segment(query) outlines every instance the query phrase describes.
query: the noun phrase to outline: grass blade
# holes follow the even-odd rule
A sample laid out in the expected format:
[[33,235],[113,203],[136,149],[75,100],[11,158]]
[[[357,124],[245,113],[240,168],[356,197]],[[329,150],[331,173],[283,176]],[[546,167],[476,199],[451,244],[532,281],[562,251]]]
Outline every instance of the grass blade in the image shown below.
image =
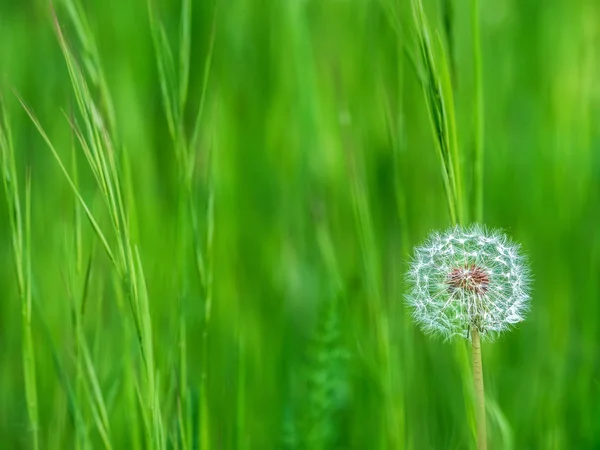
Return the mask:
[[25,193],[25,219],[23,223],[15,157],[10,124],[3,100],[0,95],[0,114],[2,118],[0,125],[0,160],[7,203],[9,210],[14,260],[22,312],[22,355],[26,402],[31,436],[31,445],[34,450],[39,449],[39,421],[38,400],[36,378],[36,360],[32,327],[32,288],[31,247],[31,173],[27,171]]
[[484,175],[484,114],[483,91],[481,51],[479,19],[479,0],[471,0],[471,14],[473,41],[474,88],[475,89],[474,102],[474,114],[475,126],[474,124],[475,138],[474,167],[474,185],[475,196],[474,205],[475,209],[474,214],[475,220],[479,222],[483,221],[483,197],[484,185],[483,181]]
[[37,118],[19,95],[15,91],[15,94],[24,109],[47,145],[58,164],[66,179],[80,203],[86,214],[94,230],[101,242],[109,258],[113,263],[117,263],[110,246],[99,226],[72,179],[62,161],[59,155],[43,128]]

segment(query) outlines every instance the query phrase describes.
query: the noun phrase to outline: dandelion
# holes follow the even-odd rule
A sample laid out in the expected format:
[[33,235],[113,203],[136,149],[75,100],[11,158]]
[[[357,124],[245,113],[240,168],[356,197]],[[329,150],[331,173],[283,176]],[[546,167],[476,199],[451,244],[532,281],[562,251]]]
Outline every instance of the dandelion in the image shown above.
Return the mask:
[[477,441],[479,450],[486,450],[486,433],[485,402],[480,339],[492,340],[524,319],[529,306],[530,275],[528,267],[518,245],[509,240],[503,233],[496,231],[490,232],[477,224],[467,228],[456,226],[442,233],[433,233],[424,244],[415,249],[415,254],[408,273],[408,278],[411,288],[407,298],[414,320],[426,334],[440,335],[448,339],[457,335],[472,340],[474,386],[477,400]]
[[456,226],[442,233],[433,233],[424,244],[415,249],[415,255],[408,273],[408,277],[411,287],[407,300],[412,310],[413,318],[426,334],[441,335],[447,339],[457,335],[469,339],[472,329],[477,330],[483,339],[492,340],[515,324],[524,320],[529,305],[529,270],[518,246],[498,231],[489,232],[478,224],[467,228]]

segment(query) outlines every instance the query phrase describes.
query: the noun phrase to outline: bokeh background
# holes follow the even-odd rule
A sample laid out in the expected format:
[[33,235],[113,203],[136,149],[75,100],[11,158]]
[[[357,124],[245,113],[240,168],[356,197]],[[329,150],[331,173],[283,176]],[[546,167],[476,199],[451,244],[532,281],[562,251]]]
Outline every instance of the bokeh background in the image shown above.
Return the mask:
[[[451,225],[424,94],[409,55],[417,49],[411,1],[342,0],[218,0],[192,2],[189,92],[182,126],[190,134],[205,85],[204,106],[191,184],[201,243],[193,242],[193,224],[181,210],[178,165],[163,106],[161,85],[146,1],[82,1],[114,108],[113,139],[127,189],[126,200],[133,240],[139,249],[148,288],[164,448],[261,449],[465,449],[474,447],[472,397],[467,343],[432,340],[413,327],[403,301],[405,271],[413,248],[432,230]],[[527,253],[534,278],[531,311],[526,321],[497,341],[483,346],[490,449],[600,449],[600,166],[600,4],[594,0],[481,0],[480,11],[485,126],[484,223],[504,229]],[[74,147],[81,193],[113,243],[106,207],[66,118],[75,111],[73,90],[54,27],[50,2],[1,0],[0,5],[0,85],[12,129],[21,194],[27,169],[31,171],[33,332],[39,414],[39,448],[108,448],[98,429],[97,393],[105,404],[111,448],[148,448],[138,400],[141,360],[125,295],[89,223],[83,221],[80,259],[74,255],[76,199],[56,161],[13,93],[14,89],[32,109],[72,173]],[[0,195],[0,448],[34,448],[24,386],[21,307],[15,277],[8,204]],[[473,197],[474,99],[471,5],[467,0],[425,1],[428,22],[450,56],[459,145],[467,199]],[[97,391],[78,387],[90,372],[78,366],[75,348],[71,275],[74,264],[92,267],[80,318],[97,381]],[[55,0],[56,14],[74,54],[83,66],[92,57],[68,10],[69,1]],[[153,6],[177,61],[181,2],[164,0]],[[193,246],[210,259],[212,309],[206,352],[202,347],[206,294],[196,274]],[[100,102],[104,93],[91,89]]]

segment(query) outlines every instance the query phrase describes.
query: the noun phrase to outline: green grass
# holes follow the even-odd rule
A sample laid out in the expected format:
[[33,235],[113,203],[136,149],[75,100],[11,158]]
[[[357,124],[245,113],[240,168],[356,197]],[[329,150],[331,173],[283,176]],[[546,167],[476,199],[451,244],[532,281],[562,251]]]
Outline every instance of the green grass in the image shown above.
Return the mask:
[[475,449],[473,397],[467,343],[445,343],[427,338],[413,326],[404,305],[404,274],[413,247],[433,229],[476,219],[506,230],[527,252],[535,279],[531,312],[524,324],[492,345],[483,344],[489,449],[594,449],[600,445],[600,351],[600,208],[599,70],[600,6],[590,0],[480,2],[367,0],[363,1],[177,1],[91,2],[64,0],[21,3],[0,0],[0,169],[3,193],[0,197],[0,436],[3,448],[328,449]]

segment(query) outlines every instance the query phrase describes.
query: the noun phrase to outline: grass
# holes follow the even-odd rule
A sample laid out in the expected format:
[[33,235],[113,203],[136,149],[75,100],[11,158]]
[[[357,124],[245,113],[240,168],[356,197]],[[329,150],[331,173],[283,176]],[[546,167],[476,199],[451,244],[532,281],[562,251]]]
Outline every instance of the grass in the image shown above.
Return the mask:
[[[439,156],[441,173],[445,188],[451,222],[455,225],[465,225],[467,214],[464,204],[464,181],[461,175],[463,159],[458,144],[453,92],[457,83],[452,81],[452,73],[455,73],[456,65],[453,59],[453,39],[451,9],[448,1],[444,6],[444,12],[446,31],[446,46],[438,35],[437,57],[439,70],[436,66],[436,55],[432,46],[429,28],[421,0],[412,2],[415,18],[417,39],[421,50],[421,71],[417,70],[417,74],[424,73],[421,80]],[[479,8],[477,0],[471,2],[472,12],[473,44],[473,65],[475,69],[475,106],[474,110],[475,146],[472,164],[474,176],[474,207],[468,209],[475,212],[470,215],[481,224],[483,220],[483,110],[479,32]],[[472,370],[474,394],[463,386],[465,393],[465,402],[469,417],[476,416],[475,431],[478,450],[485,450],[487,445],[485,394],[480,340],[478,330],[473,327],[471,340],[472,354]],[[466,380],[471,373],[465,363],[464,350],[458,345],[456,358]],[[469,404],[469,398],[475,397],[474,405]]]
[[[35,351],[32,333],[32,286],[31,215],[31,180],[29,171],[27,175],[24,199],[20,193],[19,184],[15,160],[15,153],[9,120],[3,100],[0,96],[0,111],[2,115],[2,124],[0,128],[0,154],[3,170],[3,181],[9,213],[10,232],[13,254],[14,270],[22,312],[22,340],[23,376],[25,388],[25,401],[31,432],[31,442],[34,449],[39,448],[39,424],[38,401],[36,382]],[[24,216],[22,210],[23,206],[25,211]]]
[[0,367],[0,437],[7,448],[329,449],[348,448],[475,448],[474,422],[470,357],[465,343],[449,345],[425,337],[409,322],[403,300],[404,273],[413,246],[435,228],[483,218],[489,226],[505,228],[529,255],[535,277],[531,316],[518,329],[491,345],[483,344],[489,449],[593,449],[599,445],[598,305],[600,252],[600,174],[597,85],[600,9],[591,1],[505,2],[357,2],[161,1],[110,3],[67,0],[21,4],[0,0],[0,91],[2,91],[0,231]]

